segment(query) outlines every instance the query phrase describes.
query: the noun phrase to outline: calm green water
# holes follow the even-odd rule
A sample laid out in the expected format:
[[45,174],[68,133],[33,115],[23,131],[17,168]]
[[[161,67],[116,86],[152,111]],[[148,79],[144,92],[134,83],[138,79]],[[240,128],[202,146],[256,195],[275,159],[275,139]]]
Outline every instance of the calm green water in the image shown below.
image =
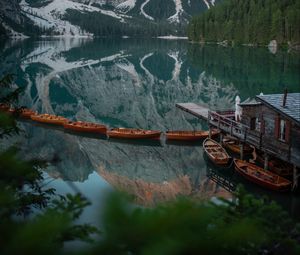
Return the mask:
[[[300,57],[298,53],[280,51],[274,55],[264,48],[227,48],[209,45],[204,47],[190,44],[185,41],[145,40],[125,39],[121,40],[103,39],[89,40],[81,39],[53,39],[34,41],[30,40],[9,42],[1,48],[1,60],[0,75],[10,72],[16,74],[16,83],[20,86],[26,86],[25,92],[20,101],[21,104],[44,113],[53,113],[73,119],[103,123],[111,127],[127,127],[165,130],[176,129],[190,130],[207,128],[206,124],[177,109],[174,103],[183,102],[194,102],[206,104],[213,109],[229,109],[234,107],[234,99],[237,94],[244,100],[260,93],[282,93],[286,86],[290,92],[300,92]],[[21,147],[23,156],[27,158],[38,157],[49,161],[50,165],[45,172],[51,183],[60,192],[81,191],[94,203],[94,207],[89,208],[84,217],[90,221],[96,219],[95,207],[102,207],[106,191],[116,188],[136,195],[138,204],[151,205],[171,199],[179,195],[208,198],[219,196],[230,198],[232,194],[210,178],[213,177],[227,180],[234,187],[240,182],[244,183],[249,191],[260,196],[266,194],[276,199],[294,215],[300,210],[299,199],[290,194],[278,194],[267,191],[246,182],[234,174],[232,169],[217,169],[209,164],[204,156],[201,144],[174,144],[141,142],[137,143],[80,136],[67,133],[60,129],[56,129],[25,122],[20,122],[25,135],[4,142],[4,147],[16,142]]]

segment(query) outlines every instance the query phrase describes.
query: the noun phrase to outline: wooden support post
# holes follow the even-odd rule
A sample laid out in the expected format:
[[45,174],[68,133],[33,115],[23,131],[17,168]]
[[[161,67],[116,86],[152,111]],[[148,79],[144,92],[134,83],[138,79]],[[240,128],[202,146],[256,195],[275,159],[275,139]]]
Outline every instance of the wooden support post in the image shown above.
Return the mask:
[[269,155],[267,154],[265,154],[264,165],[264,170],[268,170],[269,160]]
[[259,149],[262,149],[262,139],[263,135],[264,134],[260,133],[259,142]]
[[243,160],[244,156],[244,143],[240,143],[239,147],[240,145],[240,159]]
[[209,110],[208,112],[208,116],[207,120],[209,131],[209,137],[211,140],[211,125],[210,127],[211,114]]
[[298,178],[299,176],[297,172],[298,172],[297,169],[297,168],[294,164],[293,171],[293,180],[292,189],[293,191],[297,189],[298,185]]
[[242,129],[244,130],[244,142],[246,142],[247,138],[248,129],[246,128]]
[[223,133],[220,133],[219,138],[220,136],[220,141],[219,139],[221,145],[223,142]]

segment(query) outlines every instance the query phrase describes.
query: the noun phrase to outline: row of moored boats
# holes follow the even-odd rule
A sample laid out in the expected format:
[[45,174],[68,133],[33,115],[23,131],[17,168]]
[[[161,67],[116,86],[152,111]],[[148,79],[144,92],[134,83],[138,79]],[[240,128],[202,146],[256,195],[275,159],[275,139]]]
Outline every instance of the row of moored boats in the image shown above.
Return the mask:
[[[78,121],[71,121],[64,117],[48,114],[39,114],[31,109],[23,108],[16,110],[7,105],[0,104],[0,110],[13,114],[14,113],[23,118],[30,119],[36,122],[62,126],[67,130],[78,132],[104,135],[115,138],[134,139],[160,139],[162,132],[158,131],[138,129],[128,128],[116,128],[108,129],[105,125],[88,122]],[[285,191],[290,189],[291,181],[281,176],[270,171],[265,170],[255,164],[234,158],[235,170],[241,175],[247,179],[257,184],[273,190]],[[209,131],[166,131],[165,135],[167,140],[190,141],[205,139],[203,143],[203,147],[209,158],[216,164],[220,166],[225,166],[229,164],[232,159],[221,145],[209,137]],[[236,141],[229,139],[224,139],[223,144],[225,147],[236,153],[240,152],[241,148]],[[246,145],[243,147],[244,153],[252,152],[252,148]],[[211,138],[219,134],[219,130],[211,130]],[[276,169],[273,164],[268,166],[273,170]],[[284,173],[284,166],[280,169],[280,173]]]
[[[238,159],[234,158],[233,161],[234,161],[235,169],[239,174],[248,180],[266,188],[273,190],[280,191],[286,191],[290,190],[291,186],[291,181],[273,172],[264,169],[260,167],[253,163]],[[226,150],[222,146],[222,145],[211,139],[208,138],[203,141],[203,147],[209,158],[212,161],[219,166],[228,166],[232,158],[228,154]],[[234,141],[228,145],[228,141],[225,140],[224,145],[228,148],[234,152],[239,152],[240,148]],[[252,147],[246,147],[244,151],[251,152]],[[290,166],[286,166],[287,168]]]
[[[55,115],[47,114],[40,114],[30,109],[24,108],[17,110],[12,109],[8,106],[4,105],[0,105],[0,110],[5,111],[10,113],[14,113],[17,111],[20,117],[30,119],[36,122],[54,125],[58,125],[63,126],[66,130],[84,133],[99,134],[114,138],[135,139],[160,139],[162,132],[155,130],[149,130],[130,128],[114,128],[108,129],[106,125],[94,123],[79,121],[71,121],[64,117]],[[167,140],[190,141],[194,141],[204,139],[209,136],[209,131],[166,131],[165,134]],[[213,129],[210,136],[215,136],[219,134],[219,131]]]

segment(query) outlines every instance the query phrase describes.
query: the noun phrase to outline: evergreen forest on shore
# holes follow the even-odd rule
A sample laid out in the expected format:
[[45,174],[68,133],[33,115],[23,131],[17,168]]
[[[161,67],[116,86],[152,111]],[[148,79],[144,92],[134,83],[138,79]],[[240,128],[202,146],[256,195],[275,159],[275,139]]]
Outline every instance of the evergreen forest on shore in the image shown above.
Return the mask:
[[218,42],[227,41],[236,44],[243,44],[264,45],[268,44],[271,40],[275,40],[280,44],[298,44],[300,41],[300,0],[225,0],[223,2],[199,16],[195,16],[191,21],[188,28],[188,34],[189,40],[197,42]]

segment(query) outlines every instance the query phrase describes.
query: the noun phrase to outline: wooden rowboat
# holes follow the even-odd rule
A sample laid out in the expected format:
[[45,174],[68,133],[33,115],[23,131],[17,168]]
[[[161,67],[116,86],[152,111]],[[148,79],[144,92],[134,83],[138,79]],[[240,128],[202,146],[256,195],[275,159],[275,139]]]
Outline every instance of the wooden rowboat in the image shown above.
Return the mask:
[[290,189],[291,185],[291,181],[288,180],[280,176],[269,171],[263,169],[259,167],[254,164],[244,161],[238,159],[234,159],[235,166],[235,170],[241,175],[247,179],[261,186],[272,190],[281,191],[287,191]]
[[37,114],[35,115],[31,115],[31,119],[34,121],[36,121],[42,123],[57,125],[62,125],[68,121],[69,120],[63,117],[54,115],[46,114]]
[[225,149],[218,143],[215,141],[211,139],[207,138],[208,139],[205,139],[203,143],[203,147],[204,149],[211,161],[218,165],[225,165],[229,163],[230,157],[227,153]]
[[11,115],[16,114],[18,114],[19,117],[30,119],[31,117],[31,115],[35,115],[38,113],[30,109],[26,108],[11,108],[9,105],[5,104],[0,104],[0,111],[6,112]]
[[[209,135],[209,131],[166,131],[166,139],[168,140],[172,140],[189,141],[193,141],[207,138]],[[212,130],[211,135],[214,136],[218,135],[220,131],[216,130]]]
[[[241,152],[241,148],[239,142],[236,140],[229,139],[225,138],[222,142],[225,148],[226,148],[232,151],[232,152],[240,154]],[[244,148],[243,153],[247,154],[252,153],[253,149],[249,146],[250,145],[244,144]]]
[[32,115],[37,115],[37,112],[30,109],[24,108],[21,109],[17,112],[19,112],[19,116],[23,118],[30,119]]
[[[275,158],[271,158],[268,162],[268,170],[277,174],[281,176],[286,176],[284,177],[291,176],[293,173],[293,167],[292,165],[281,160]],[[258,155],[257,154],[256,160],[259,164],[263,165],[264,164],[264,160],[262,156]]]
[[161,131],[144,130],[140,129],[122,128],[114,128],[106,132],[109,137],[116,138],[135,139],[159,139],[161,134]]
[[76,122],[69,121],[63,124],[63,125],[66,130],[69,130],[78,132],[97,133],[102,134],[106,134],[107,128],[105,125],[98,124],[94,123],[78,121]]
[[275,160],[270,160],[269,164],[268,165],[269,170],[281,176],[289,176],[293,175],[293,169],[292,165],[289,164],[281,161],[279,160],[273,159]]

